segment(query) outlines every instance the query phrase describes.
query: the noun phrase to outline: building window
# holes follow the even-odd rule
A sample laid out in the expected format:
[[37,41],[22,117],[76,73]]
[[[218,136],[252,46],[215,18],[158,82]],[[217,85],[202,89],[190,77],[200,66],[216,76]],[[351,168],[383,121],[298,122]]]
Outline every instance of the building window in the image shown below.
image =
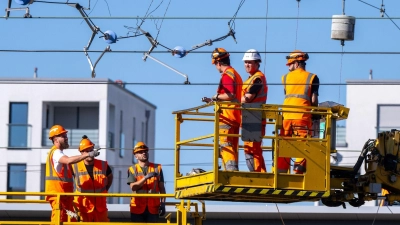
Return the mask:
[[123,132],[123,111],[121,111],[120,114],[120,139],[119,148],[120,146],[119,153],[120,157],[123,158],[125,154],[125,136]]
[[400,130],[400,117],[398,116],[400,113],[400,105],[392,104],[383,104],[377,106],[377,133],[384,131],[390,131],[391,129],[395,129]]
[[28,103],[16,103],[10,102],[9,123],[9,133],[8,146],[11,148],[26,148],[30,146],[29,139],[30,125],[28,125]]
[[112,150],[114,150],[115,144],[114,138],[115,126],[115,106],[111,104],[109,106],[108,129],[107,140],[107,147]]
[[[26,164],[8,164],[7,177],[7,192],[25,192],[26,190]],[[8,195],[7,198],[10,199],[25,199],[25,196],[12,196]]]
[[[133,120],[133,124],[132,139],[132,145],[135,146],[137,142],[136,137],[136,119],[134,116]],[[134,164],[136,163],[135,158],[133,153],[132,155],[132,163]]]

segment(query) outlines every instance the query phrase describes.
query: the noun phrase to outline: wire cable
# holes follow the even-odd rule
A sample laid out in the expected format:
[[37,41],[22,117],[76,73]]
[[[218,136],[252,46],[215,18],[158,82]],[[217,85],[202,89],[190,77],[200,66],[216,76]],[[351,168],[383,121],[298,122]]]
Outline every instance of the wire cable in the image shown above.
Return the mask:
[[[342,44],[342,52],[340,60],[340,68],[339,79],[339,83],[341,83],[342,73],[343,57],[344,50],[344,46]],[[340,104],[341,90],[341,85],[339,85],[338,101]]]
[[[164,19],[163,20],[162,18],[161,23],[159,28],[157,28],[157,24],[156,23],[156,27],[158,31],[156,36],[155,41],[157,41],[159,35]],[[169,0],[169,2],[164,13],[163,17],[165,17],[171,2],[171,0]],[[173,50],[171,49],[170,49],[162,45],[160,45],[170,50]]]
[[[89,84],[96,85],[107,85],[105,84],[114,85],[120,85],[113,82],[89,81],[73,81],[75,80],[67,81],[52,81],[51,79],[45,80],[41,80],[37,78],[33,79],[36,81],[30,81],[30,78],[26,79],[26,80],[17,78],[13,80],[2,80],[0,77],[0,84],[21,84],[19,85],[26,84],[58,84],[63,85],[67,84],[78,85],[78,84],[83,85]],[[386,86],[396,86],[400,85],[400,82],[383,82],[378,80],[374,80],[371,82],[365,82],[359,81],[361,82],[341,83],[321,83],[318,85],[334,86],[338,85],[345,86],[349,86],[368,85],[373,86],[377,85]],[[161,83],[153,82],[155,83],[137,82],[127,82],[123,85],[143,85],[150,86],[148,85],[167,86],[187,86],[187,84],[181,83]],[[209,85],[216,86],[221,83],[191,83],[191,86],[205,86]],[[281,86],[284,84],[280,83],[267,83],[272,86],[272,85]],[[303,83],[297,83],[295,84],[289,84],[292,85],[307,85]]]
[[276,207],[281,220],[282,224],[285,225],[283,218],[276,202],[275,205]]
[[237,10],[231,19],[229,20],[228,24],[229,24],[231,29],[235,30],[235,20],[237,17],[237,15],[239,11],[243,4],[244,4],[245,0],[241,0],[237,9]]
[[[236,17],[235,20],[239,19],[240,20],[267,20],[265,19],[272,20],[298,20],[296,19],[303,20],[332,20],[332,17],[298,17],[300,18],[294,17],[268,17],[261,16],[263,17]],[[174,20],[224,20],[231,19],[231,17],[174,17],[151,17],[155,20],[157,19]],[[115,19],[117,20],[121,19],[125,20],[132,19],[147,19],[147,17],[129,16],[115,16],[111,17],[107,16],[96,16],[94,17],[90,17],[91,19],[102,19],[111,20]],[[35,17],[29,18],[29,20],[36,19],[75,19],[89,18],[89,17],[63,16],[39,16]],[[357,20],[373,20],[400,19],[400,17],[385,18],[377,17],[356,17]],[[26,20],[26,18],[20,17],[7,17],[7,19],[22,19]],[[6,17],[0,17],[0,18],[6,19]]]
[[[30,50],[26,49],[0,49],[0,53],[3,52],[26,53],[83,53],[83,50],[56,50],[34,49]],[[389,52],[385,51],[369,52],[345,52],[337,51],[333,52],[333,51],[328,52],[316,51],[314,52],[308,52],[308,54],[335,54],[358,55],[399,55],[400,52]],[[114,50],[106,54],[125,53],[136,53],[143,54],[149,50]],[[269,54],[286,54],[291,53],[286,51],[259,51],[260,54],[264,53]],[[245,53],[245,51],[230,51],[229,54],[241,54]],[[190,53],[210,54],[210,51],[196,51]],[[101,53],[104,51],[102,50],[88,50],[85,52]],[[165,51],[160,50],[151,52],[158,53],[166,53],[170,54],[170,51]],[[169,49],[165,46],[161,45],[163,47]],[[141,35],[136,35],[139,36]]]
[[[267,62],[266,58],[267,46],[267,41],[268,25],[268,20],[266,20],[265,30],[265,34],[264,49],[264,67],[263,72],[265,75],[266,67],[266,62]],[[267,0],[266,3],[266,17],[268,17],[269,1],[270,0]]]
[[297,49],[297,45],[298,33],[299,20],[298,17],[299,19],[300,5],[300,0],[297,0],[298,4],[297,13],[296,28],[295,42],[295,46],[294,49]]
[[384,8],[383,0],[382,0],[381,7],[382,8],[377,7],[362,0],[358,0],[358,1],[363,3],[374,8],[379,10],[381,13],[382,18],[384,14],[385,15],[386,15],[389,20],[395,25],[398,30],[400,30],[400,28],[394,21],[386,12]]

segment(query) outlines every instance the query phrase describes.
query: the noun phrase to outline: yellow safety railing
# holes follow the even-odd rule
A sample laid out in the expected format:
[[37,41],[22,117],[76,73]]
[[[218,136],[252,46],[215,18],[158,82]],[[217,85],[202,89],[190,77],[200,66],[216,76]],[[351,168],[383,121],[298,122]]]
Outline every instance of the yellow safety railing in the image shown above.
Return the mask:
[[[176,194],[139,194],[117,193],[57,193],[27,192],[0,192],[0,196],[56,196],[56,220],[52,222],[48,221],[0,221],[0,225],[4,225],[7,224],[12,225],[16,224],[21,225],[26,225],[30,224],[35,225],[45,225],[49,224],[54,225],[69,225],[78,224],[82,225],[89,224],[94,224],[93,222],[70,222],[70,216],[67,223],[60,221],[61,213],[60,196],[71,196],[110,197],[135,197],[158,198],[174,198]],[[178,202],[166,202],[166,206],[175,206],[177,211],[176,216],[176,222],[172,222],[172,214],[168,213],[165,217],[165,224],[178,225],[186,225],[189,217],[194,219],[196,225],[202,225],[202,221],[205,220],[205,202],[200,201],[202,212],[198,212],[198,203],[182,200]],[[10,204],[17,203],[39,203],[37,204],[49,203],[45,200],[13,199],[0,199],[0,203],[6,203]],[[116,225],[127,224],[127,222],[96,222],[95,224],[104,225],[107,224],[114,224]],[[150,225],[163,224],[161,223],[145,223]],[[128,224],[143,224],[141,223],[135,223],[131,222]],[[194,211],[190,211],[192,206],[194,207]],[[52,212],[50,210],[49,219]],[[79,212],[75,212],[79,217]],[[130,211],[128,207],[126,211]]]
[[[247,187],[253,187],[277,189],[284,189],[320,191],[324,191],[325,195],[329,194],[330,170],[330,153],[336,152],[335,146],[331,144],[333,138],[332,127],[336,127],[336,120],[347,119],[349,111],[349,109],[340,105],[336,105],[331,107],[305,107],[281,105],[264,104],[260,107],[252,108],[246,108],[237,103],[214,102],[188,109],[173,112],[175,115],[175,181],[174,187],[178,198],[182,197],[188,199],[212,199],[212,197],[197,198],[200,192],[212,192],[217,186],[224,185]],[[277,161],[278,157],[298,158],[308,158],[307,173],[303,175],[291,174],[283,174],[277,173],[275,168],[272,168],[272,172],[265,176],[261,174],[253,175],[246,173],[240,173],[241,171],[234,173],[228,171],[224,172],[220,170],[219,163],[219,150],[220,146],[219,139],[222,136],[233,137],[242,137],[242,134],[225,134],[219,133],[219,118],[222,109],[233,109],[226,104],[234,104],[239,106],[234,110],[261,111],[262,116],[269,128],[273,126],[273,135],[266,135],[262,137],[263,141],[269,140],[273,144],[266,146],[262,146],[263,151],[274,151],[273,164],[277,166]],[[311,137],[310,134],[307,138],[293,136],[291,137],[284,137],[279,135],[283,125],[283,113],[287,112],[294,113],[305,113],[304,109],[308,113],[315,115],[320,115],[325,124],[322,137]],[[195,146],[205,148],[209,148],[214,152],[210,157],[213,161],[212,166],[212,170],[207,172],[202,175],[186,176],[182,173],[181,164],[182,147],[187,146],[190,152],[190,147]],[[210,125],[210,132],[199,136],[191,136],[187,134],[196,133],[196,127],[204,127],[206,122],[211,123],[213,127],[212,129]],[[312,181],[312,176],[322,176],[318,185]],[[303,155],[302,150],[307,151],[319,152],[311,158],[309,153]],[[243,191],[240,189],[230,189],[230,196]],[[214,185],[206,188],[199,187],[210,184]],[[193,190],[190,194],[188,191],[191,186]],[[260,178],[258,184],[254,179]],[[237,179],[238,183],[230,182]],[[184,124],[190,129],[190,130],[185,129]],[[239,145],[240,150],[245,146]],[[300,192],[298,195],[304,194],[306,192]],[[192,155],[192,160],[197,158]],[[219,200],[224,199],[219,195]],[[247,180],[243,178],[251,177]]]

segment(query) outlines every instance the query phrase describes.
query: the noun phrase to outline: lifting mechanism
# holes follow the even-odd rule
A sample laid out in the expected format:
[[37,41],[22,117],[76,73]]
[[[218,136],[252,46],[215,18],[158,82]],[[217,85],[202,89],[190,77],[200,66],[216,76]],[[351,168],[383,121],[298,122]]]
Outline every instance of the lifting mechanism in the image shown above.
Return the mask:
[[[218,132],[219,116],[221,109],[228,109],[227,103],[221,102],[213,102],[197,107],[173,112],[176,117],[175,164],[175,198],[180,199],[214,200],[223,201],[286,203],[321,200],[326,206],[344,206],[344,201],[355,207],[363,205],[365,201],[380,199],[381,187],[386,189],[391,193],[385,196],[390,205],[395,201],[400,200],[400,161],[399,157],[400,145],[400,131],[395,130],[379,133],[378,138],[373,140],[368,140],[362,150],[359,159],[353,168],[334,166],[330,166],[330,157],[332,153],[336,153],[335,145],[336,141],[336,121],[347,119],[350,109],[332,102],[321,103],[319,107],[303,107],[263,104],[258,106],[242,104],[238,109],[242,111],[242,118],[253,117],[253,119],[243,119],[242,134],[223,134]],[[303,158],[307,159],[307,171],[303,174],[277,173],[274,167],[266,173],[238,171],[222,171],[219,167],[219,136],[241,137],[243,139],[262,137],[264,145],[263,151],[273,151],[273,165],[277,165],[277,157]],[[306,108],[312,115],[320,115],[321,119],[314,122],[321,122],[325,125],[321,129],[315,128],[307,138],[278,136],[279,131],[282,127],[282,113],[288,111],[302,113]],[[194,146],[208,148],[213,151],[209,156],[213,161],[211,170],[191,173],[184,175],[181,170],[181,161],[182,147],[190,148]],[[196,127],[200,123],[211,122],[214,128],[212,133],[198,137],[180,138],[194,132],[188,132],[184,127]],[[261,124],[261,118],[266,119],[267,123],[267,133],[272,131],[273,135],[261,136],[261,131],[252,130],[251,125],[245,123],[254,123],[254,118]],[[359,169],[364,162],[366,174],[359,175]],[[189,124],[183,125],[184,120]],[[267,147],[265,143],[272,143]],[[260,116],[254,116],[258,112]],[[240,144],[238,148],[244,148]]]

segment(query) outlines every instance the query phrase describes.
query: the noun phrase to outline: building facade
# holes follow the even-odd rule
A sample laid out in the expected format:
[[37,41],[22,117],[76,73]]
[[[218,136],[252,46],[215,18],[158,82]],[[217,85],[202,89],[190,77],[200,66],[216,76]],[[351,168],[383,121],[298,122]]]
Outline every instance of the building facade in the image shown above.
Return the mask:
[[[0,96],[0,142],[0,174],[0,191],[18,191],[37,192],[44,191],[45,162],[52,143],[48,138],[49,128],[55,124],[60,124],[68,130],[70,148],[64,152],[68,155],[79,155],[78,147],[81,139],[84,134],[88,136],[97,147],[101,147],[99,159],[107,161],[113,170],[114,181],[109,192],[129,193],[130,189],[126,183],[127,169],[134,161],[131,149],[137,141],[145,141],[150,148],[154,150],[155,136],[155,114],[156,106],[126,89],[121,81],[117,83],[108,79],[44,79],[40,78],[25,79],[0,79],[0,88],[3,92]],[[115,199],[109,199],[109,203],[128,203],[129,199]],[[154,159],[154,154],[150,154],[150,161]],[[28,199],[37,199],[37,196],[32,196]],[[17,196],[8,198],[19,198]]]

